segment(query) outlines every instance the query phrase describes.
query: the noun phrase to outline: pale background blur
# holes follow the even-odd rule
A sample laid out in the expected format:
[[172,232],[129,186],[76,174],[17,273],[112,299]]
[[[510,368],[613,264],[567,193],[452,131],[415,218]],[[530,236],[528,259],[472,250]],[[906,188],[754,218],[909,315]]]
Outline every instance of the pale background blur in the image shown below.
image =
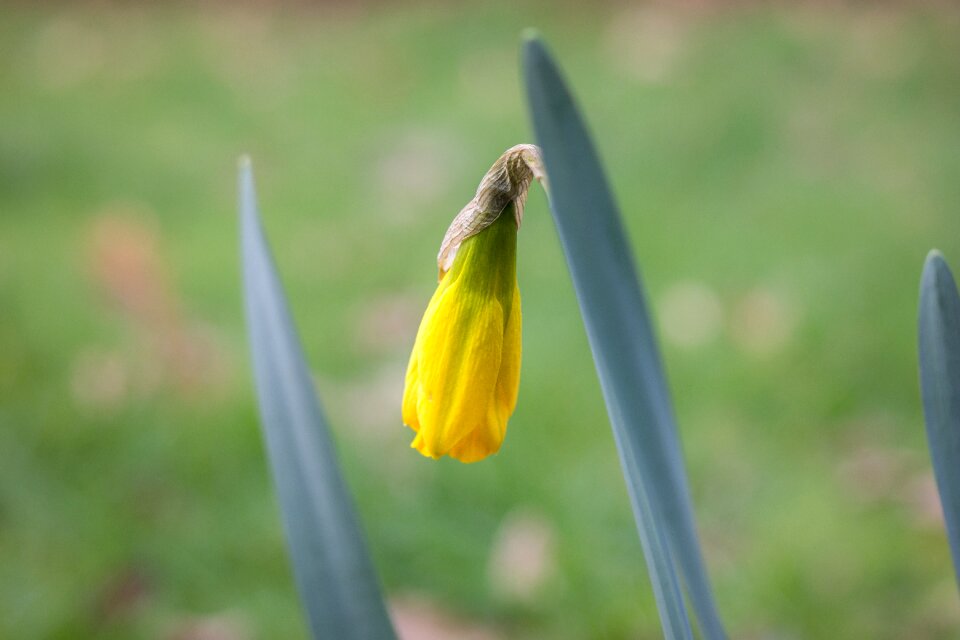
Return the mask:
[[659,626],[607,419],[566,269],[542,192],[532,193],[520,236],[519,277],[524,300],[524,364],[519,405],[501,455],[474,466],[420,458],[398,416],[402,376],[419,317],[435,285],[435,255],[446,226],[503,149],[532,139],[518,69],[519,33],[538,26],[568,73],[609,170],[655,310],[682,432],[704,546],[722,614],[735,639],[953,638],[960,634],[960,607],[925,447],[914,352],[917,287],[924,254],[935,245],[960,266],[960,9],[950,3],[802,4],[770,10],[746,3],[602,4],[504,1],[480,6],[410,3],[232,4],[26,3],[0,6],[0,636],[23,639],[122,638],[237,640],[306,638],[257,423],[240,303],[234,175],[237,156],[248,151],[254,159],[263,215],[386,590],[406,639],[616,639],[659,638]]

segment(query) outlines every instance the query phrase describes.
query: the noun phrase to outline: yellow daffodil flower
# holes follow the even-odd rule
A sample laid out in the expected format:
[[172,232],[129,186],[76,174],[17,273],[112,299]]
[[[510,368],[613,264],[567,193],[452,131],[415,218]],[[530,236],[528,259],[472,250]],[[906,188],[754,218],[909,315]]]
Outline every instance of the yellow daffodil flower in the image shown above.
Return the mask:
[[438,257],[439,283],[421,321],[407,371],[402,410],[403,422],[418,433],[411,446],[432,459],[447,455],[464,462],[476,462],[498,451],[517,401],[521,358],[521,308],[516,273],[516,240],[527,190],[532,178],[544,179],[539,150],[531,145],[519,145],[506,151],[485,176],[473,200],[457,215],[446,234]]

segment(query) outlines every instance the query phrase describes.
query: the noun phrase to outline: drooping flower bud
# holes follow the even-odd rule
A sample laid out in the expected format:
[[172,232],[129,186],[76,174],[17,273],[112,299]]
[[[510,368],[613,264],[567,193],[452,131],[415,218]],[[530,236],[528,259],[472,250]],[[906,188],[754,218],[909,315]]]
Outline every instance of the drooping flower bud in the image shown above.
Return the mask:
[[411,445],[425,455],[436,459],[446,454],[463,462],[475,462],[498,451],[517,401],[521,355],[521,315],[519,290],[516,275],[516,234],[519,229],[528,188],[533,177],[545,181],[539,149],[532,145],[518,145],[506,151],[485,175],[473,199],[456,216],[446,233],[438,256],[439,284],[422,319],[408,367],[402,409],[403,422],[418,433]]

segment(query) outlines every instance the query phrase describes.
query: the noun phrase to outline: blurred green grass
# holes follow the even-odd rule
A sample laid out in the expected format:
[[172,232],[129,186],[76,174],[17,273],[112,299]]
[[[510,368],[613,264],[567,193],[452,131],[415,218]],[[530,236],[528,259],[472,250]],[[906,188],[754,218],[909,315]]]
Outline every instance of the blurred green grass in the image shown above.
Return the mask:
[[[446,226],[503,148],[531,139],[519,85],[517,42],[522,27],[539,26],[564,64],[597,137],[658,314],[705,547],[720,606],[735,638],[949,638],[960,630],[960,611],[925,451],[914,354],[917,287],[923,258],[930,246],[960,256],[956,219],[960,206],[960,12],[945,7],[631,8],[503,2],[470,8],[417,5],[244,6],[6,7],[0,28],[0,302],[0,636],[23,638],[298,638],[304,635],[255,416],[239,297],[234,190],[235,158],[244,151],[254,157],[264,218],[386,587],[404,618],[451,629],[449,637],[657,638],[658,626],[611,436],[566,270],[541,193],[532,194],[520,239],[519,274],[524,300],[524,365],[520,402],[501,455],[477,466],[420,459],[398,417],[402,375],[421,311],[434,287],[436,250]],[[496,569],[513,544],[524,557],[544,554],[528,585]]]

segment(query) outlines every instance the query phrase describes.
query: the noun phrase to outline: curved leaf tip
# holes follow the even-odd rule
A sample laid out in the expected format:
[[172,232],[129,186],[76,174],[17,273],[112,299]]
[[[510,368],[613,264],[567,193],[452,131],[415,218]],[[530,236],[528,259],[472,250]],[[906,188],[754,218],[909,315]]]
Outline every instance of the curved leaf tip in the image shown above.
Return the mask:
[[953,275],[945,259],[939,251],[933,250],[928,254],[922,274],[918,326],[918,346],[921,392],[928,444],[944,516],[956,577],[960,583],[960,298]]

